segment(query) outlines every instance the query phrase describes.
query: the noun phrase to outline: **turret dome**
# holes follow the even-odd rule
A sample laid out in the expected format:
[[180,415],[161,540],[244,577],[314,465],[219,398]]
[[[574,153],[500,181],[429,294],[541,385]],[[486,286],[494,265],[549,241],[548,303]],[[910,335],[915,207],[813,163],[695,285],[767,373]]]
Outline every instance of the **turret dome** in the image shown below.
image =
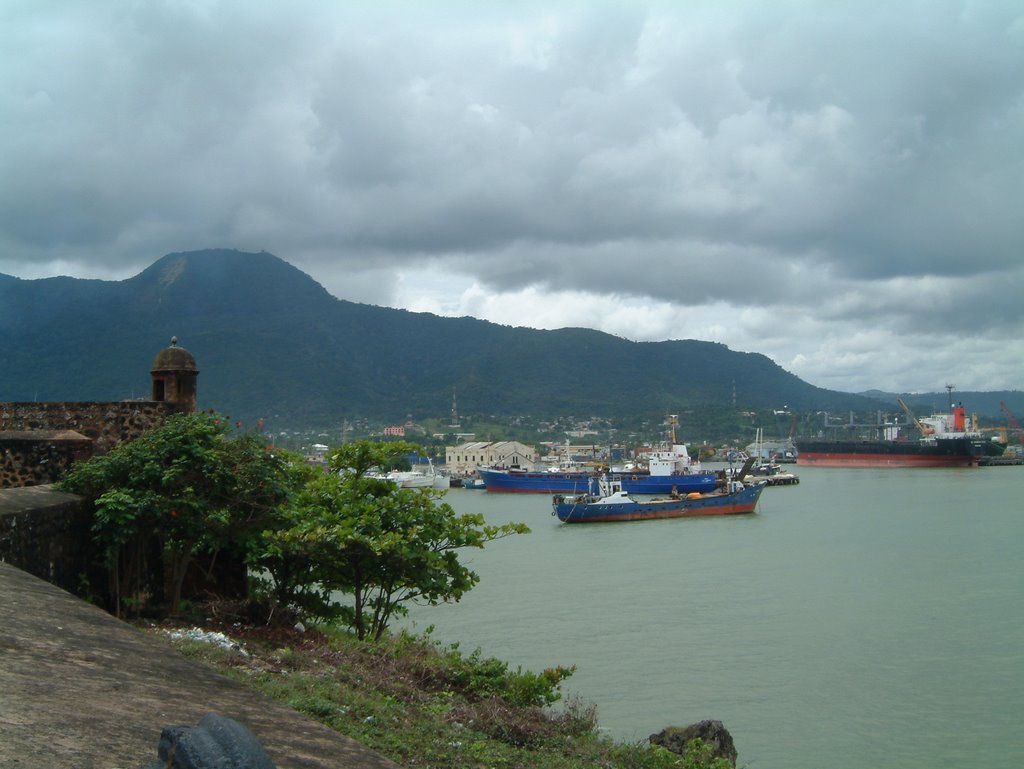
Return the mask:
[[160,351],[154,360],[151,372],[181,371],[198,372],[194,356],[188,350],[177,345],[177,337],[172,337],[170,346]]
[[152,400],[175,404],[178,410],[188,413],[194,412],[196,408],[196,386],[198,371],[195,359],[189,351],[177,345],[177,337],[172,337],[170,346],[159,352],[154,360],[151,372],[152,382]]

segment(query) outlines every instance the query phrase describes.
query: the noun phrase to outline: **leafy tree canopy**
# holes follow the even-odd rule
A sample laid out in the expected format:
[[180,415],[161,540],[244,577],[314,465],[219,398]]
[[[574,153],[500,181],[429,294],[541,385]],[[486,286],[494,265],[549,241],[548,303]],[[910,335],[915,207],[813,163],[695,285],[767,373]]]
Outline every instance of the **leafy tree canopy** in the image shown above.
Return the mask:
[[[394,616],[406,613],[406,603],[419,599],[430,604],[458,600],[479,581],[478,575],[460,562],[457,551],[467,547],[481,547],[493,540],[529,530],[524,524],[486,525],[482,515],[457,515],[449,505],[440,501],[443,491],[402,489],[369,473],[374,468],[383,468],[416,447],[409,444],[360,441],[339,447],[329,455],[330,472],[312,480],[292,498],[281,514],[289,525],[267,533],[268,557],[264,564],[274,577],[281,596],[298,596],[306,609],[324,619],[340,618],[354,629],[358,637],[379,640]],[[285,590],[281,581],[294,577],[277,571],[299,565],[300,576]]]
[[171,570],[172,593],[169,602],[172,613],[177,610],[182,581],[197,552],[213,553],[227,546],[243,548],[252,537],[258,536],[274,508],[285,499],[288,479],[281,456],[269,450],[260,436],[246,435],[230,438],[225,419],[213,413],[173,415],[159,428],[74,468],[60,485],[66,490],[95,499],[94,532],[109,566],[115,571],[118,595],[125,589],[140,592],[144,558],[151,542],[157,541]]

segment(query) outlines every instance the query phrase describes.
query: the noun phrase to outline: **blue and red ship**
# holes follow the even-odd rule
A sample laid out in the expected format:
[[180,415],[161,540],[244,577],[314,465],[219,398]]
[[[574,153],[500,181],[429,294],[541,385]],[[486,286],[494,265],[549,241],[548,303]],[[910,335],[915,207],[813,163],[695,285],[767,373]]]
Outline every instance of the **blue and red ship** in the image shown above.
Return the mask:
[[648,499],[635,499],[620,487],[618,482],[601,477],[596,493],[552,495],[553,514],[563,523],[617,522],[673,518],[715,516],[753,513],[765,484],[759,483],[748,486],[739,481],[729,481],[724,488],[706,493],[674,494],[670,498]]
[[477,467],[477,471],[488,492],[564,494],[588,493],[595,479],[600,476],[621,484],[621,488],[627,493],[649,495],[703,493],[716,490],[717,478],[715,472],[706,472],[689,455],[685,445],[676,443],[675,432],[676,420],[673,414],[669,419],[670,439],[668,446],[648,453],[644,463],[617,470],[607,468],[589,469],[575,466],[546,469],[527,469],[516,466],[500,468],[496,467]]

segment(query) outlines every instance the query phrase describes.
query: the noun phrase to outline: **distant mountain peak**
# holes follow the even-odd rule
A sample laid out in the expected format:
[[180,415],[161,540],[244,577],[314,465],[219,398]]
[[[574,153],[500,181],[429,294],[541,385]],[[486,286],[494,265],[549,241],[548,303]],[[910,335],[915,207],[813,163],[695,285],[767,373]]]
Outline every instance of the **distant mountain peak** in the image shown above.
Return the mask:
[[142,291],[154,292],[161,297],[207,299],[216,294],[220,301],[229,306],[241,302],[263,302],[273,305],[296,302],[309,302],[314,304],[338,301],[320,284],[307,274],[284,260],[266,251],[248,252],[231,249],[207,249],[167,254],[132,279]]

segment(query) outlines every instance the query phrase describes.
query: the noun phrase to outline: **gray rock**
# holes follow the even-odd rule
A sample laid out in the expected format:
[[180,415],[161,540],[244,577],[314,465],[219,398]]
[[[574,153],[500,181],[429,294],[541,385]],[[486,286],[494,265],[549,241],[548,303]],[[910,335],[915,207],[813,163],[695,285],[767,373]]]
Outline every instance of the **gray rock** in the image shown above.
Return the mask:
[[704,720],[686,727],[667,727],[659,733],[650,736],[649,741],[653,744],[661,746],[677,754],[685,756],[687,744],[695,738],[699,738],[712,749],[712,756],[726,759],[735,768],[738,755],[731,735],[721,722],[717,720]]
[[162,731],[158,748],[159,762],[151,765],[147,769],[275,769],[273,763],[253,734],[239,722],[210,712],[195,726],[167,726]]

